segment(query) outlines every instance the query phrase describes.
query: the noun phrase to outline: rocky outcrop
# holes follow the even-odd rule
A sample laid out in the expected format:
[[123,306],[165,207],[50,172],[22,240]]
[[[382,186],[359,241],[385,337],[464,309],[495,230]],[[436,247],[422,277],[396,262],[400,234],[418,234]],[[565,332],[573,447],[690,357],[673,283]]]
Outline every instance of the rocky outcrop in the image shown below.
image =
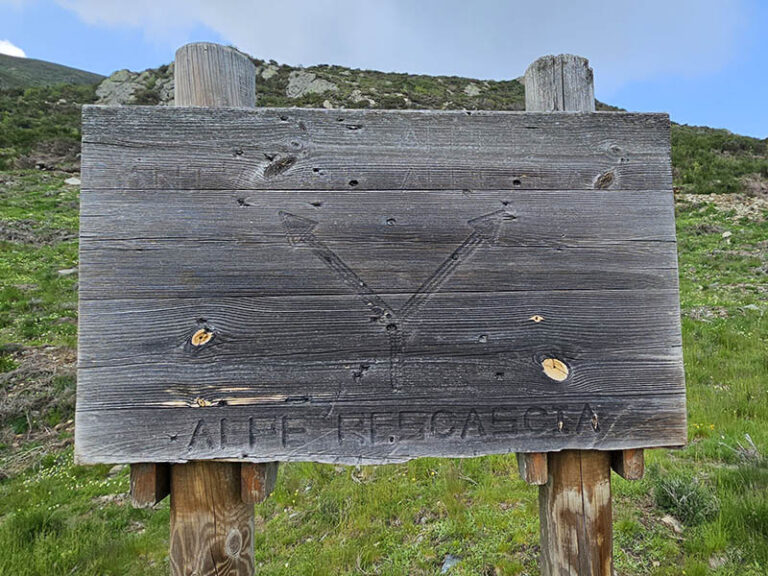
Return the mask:
[[290,73],[286,90],[286,95],[290,98],[299,98],[308,94],[318,93],[318,94],[330,91],[337,91],[339,86],[322,78],[318,78],[316,74],[302,70],[297,70]]
[[107,105],[122,105],[135,104],[158,105],[168,105],[173,103],[174,93],[173,64],[156,69],[149,69],[139,73],[130,71],[125,69],[115,72],[100,83],[96,90],[97,103]]

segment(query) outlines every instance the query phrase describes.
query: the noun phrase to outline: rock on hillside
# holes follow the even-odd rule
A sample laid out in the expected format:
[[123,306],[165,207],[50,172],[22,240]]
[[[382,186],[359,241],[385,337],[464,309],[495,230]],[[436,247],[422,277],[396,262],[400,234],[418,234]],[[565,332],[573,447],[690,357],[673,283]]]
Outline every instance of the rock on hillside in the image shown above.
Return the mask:
[[167,105],[173,102],[174,85],[173,72],[173,64],[155,69],[149,69],[140,73],[132,72],[126,69],[116,71],[100,83],[96,90],[97,103],[107,105],[145,104],[150,105]]

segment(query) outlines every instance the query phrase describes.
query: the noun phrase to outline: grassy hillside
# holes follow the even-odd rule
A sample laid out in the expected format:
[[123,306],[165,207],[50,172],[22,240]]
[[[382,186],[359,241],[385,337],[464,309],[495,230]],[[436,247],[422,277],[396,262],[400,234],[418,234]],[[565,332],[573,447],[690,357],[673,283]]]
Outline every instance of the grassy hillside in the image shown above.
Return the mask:
[[98,74],[93,73],[49,62],[28,58],[20,58],[3,54],[0,54],[0,89],[23,88],[61,84],[84,85],[90,85],[100,82],[104,77]]
[[[674,126],[672,136],[679,247],[682,322],[688,392],[689,446],[681,451],[649,451],[647,478],[630,484],[614,476],[617,573],[632,575],[768,575],[768,253],[768,142],[707,128]],[[133,510],[127,502],[128,470],[120,467],[74,467],[71,448],[77,326],[77,276],[78,182],[60,169],[76,170],[80,104],[98,98],[92,88],[59,86],[0,92],[0,364],[0,574],[150,574],[167,574],[168,502],[150,511]],[[276,494],[257,508],[256,557],[260,574],[439,574],[447,558],[459,559],[450,575],[537,574],[538,530],[536,490],[517,479],[515,458],[511,455],[462,460],[424,459],[401,465],[358,468],[310,464],[282,465]],[[476,92],[468,79],[435,79],[322,67],[307,70],[338,89],[292,97],[287,95],[292,70],[261,61],[261,105],[370,105],[367,96],[379,107],[480,107],[479,97],[488,109],[516,109],[522,101],[521,86],[514,81]],[[131,99],[157,103],[170,71],[147,75]],[[51,152],[58,146],[67,151],[63,157]]]

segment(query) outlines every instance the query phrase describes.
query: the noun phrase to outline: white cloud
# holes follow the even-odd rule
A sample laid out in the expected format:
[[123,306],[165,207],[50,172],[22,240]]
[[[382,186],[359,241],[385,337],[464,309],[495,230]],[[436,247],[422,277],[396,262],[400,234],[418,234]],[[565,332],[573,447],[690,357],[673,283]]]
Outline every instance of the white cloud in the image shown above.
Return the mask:
[[84,21],[95,25],[139,27],[154,43],[184,43],[195,28],[204,25],[251,55],[292,64],[330,63],[365,68],[500,79],[520,76],[530,62],[547,53],[571,52],[588,57],[596,72],[596,83],[603,96],[628,83],[668,75],[686,76],[713,73],[725,66],[740,47],[740,33],[747,20],[746,0],[646,0],[642,2],[617,2],[613,0],[539,0],[535,3],[510,0],[419,0],[283,0],[279,1],[235,0],[216,2],[208,0],[133,0],[129,4],[120,0],[58,0],[60,4],[76,12]]
[[25,52],[20,48],[5,38],[4,40],[0,40],[0,54],[4,54],[17,57],[25,58],[26,56]]

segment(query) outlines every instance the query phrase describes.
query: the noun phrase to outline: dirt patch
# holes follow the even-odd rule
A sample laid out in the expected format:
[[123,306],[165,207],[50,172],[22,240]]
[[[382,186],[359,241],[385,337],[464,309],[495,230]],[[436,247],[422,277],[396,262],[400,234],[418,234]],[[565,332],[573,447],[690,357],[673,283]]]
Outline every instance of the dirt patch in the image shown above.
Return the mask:
[[77,238],[77,234],[69,230],[55,229],[48,228],[34,220],[28,219],[20,220],[0,220],[0,241],[4,241],[32,245],[52,245],[59,242],[72,240]]
[[728,312],[725,308],[719,307],[714,307],[700,306],[682,310],[682,315],[698,321],[709,322],[714,319],[723,318],[728,318],[729,316]]
[[80,154],[81,146],[79,140],[59,139],[40,141],[32,151],[15,159],[14,168],[23,169],[58,170],[69,173],[80,171]]
[[62,448],[72,441],[68,438],[61,439],[61,433],[74,428],[72,417],[74,412],[76,368],[76,352],[70,348],[42,347],[20,347],[6,346],[0,349],[0,355],[6,358],[6,364],[14,368],[0,374],[0,442],[10,449],[12,453],[22,448],[24,444],[32,441],[49,443],[50,448]]
[[753,183],[751,188],[747,187],[748,193],[724,194],[693,194],[679,193],[675,196],[677,201],[687,203],[695,206],[709,204],[713,205],[719,212],[733,212],[731,220],[738,220],[744,218],[756,222],[764,221],[768,212],[768,192],[764,187],[765,181],[757,180],[758,184],[754,184],[755,180],[749,180]]

